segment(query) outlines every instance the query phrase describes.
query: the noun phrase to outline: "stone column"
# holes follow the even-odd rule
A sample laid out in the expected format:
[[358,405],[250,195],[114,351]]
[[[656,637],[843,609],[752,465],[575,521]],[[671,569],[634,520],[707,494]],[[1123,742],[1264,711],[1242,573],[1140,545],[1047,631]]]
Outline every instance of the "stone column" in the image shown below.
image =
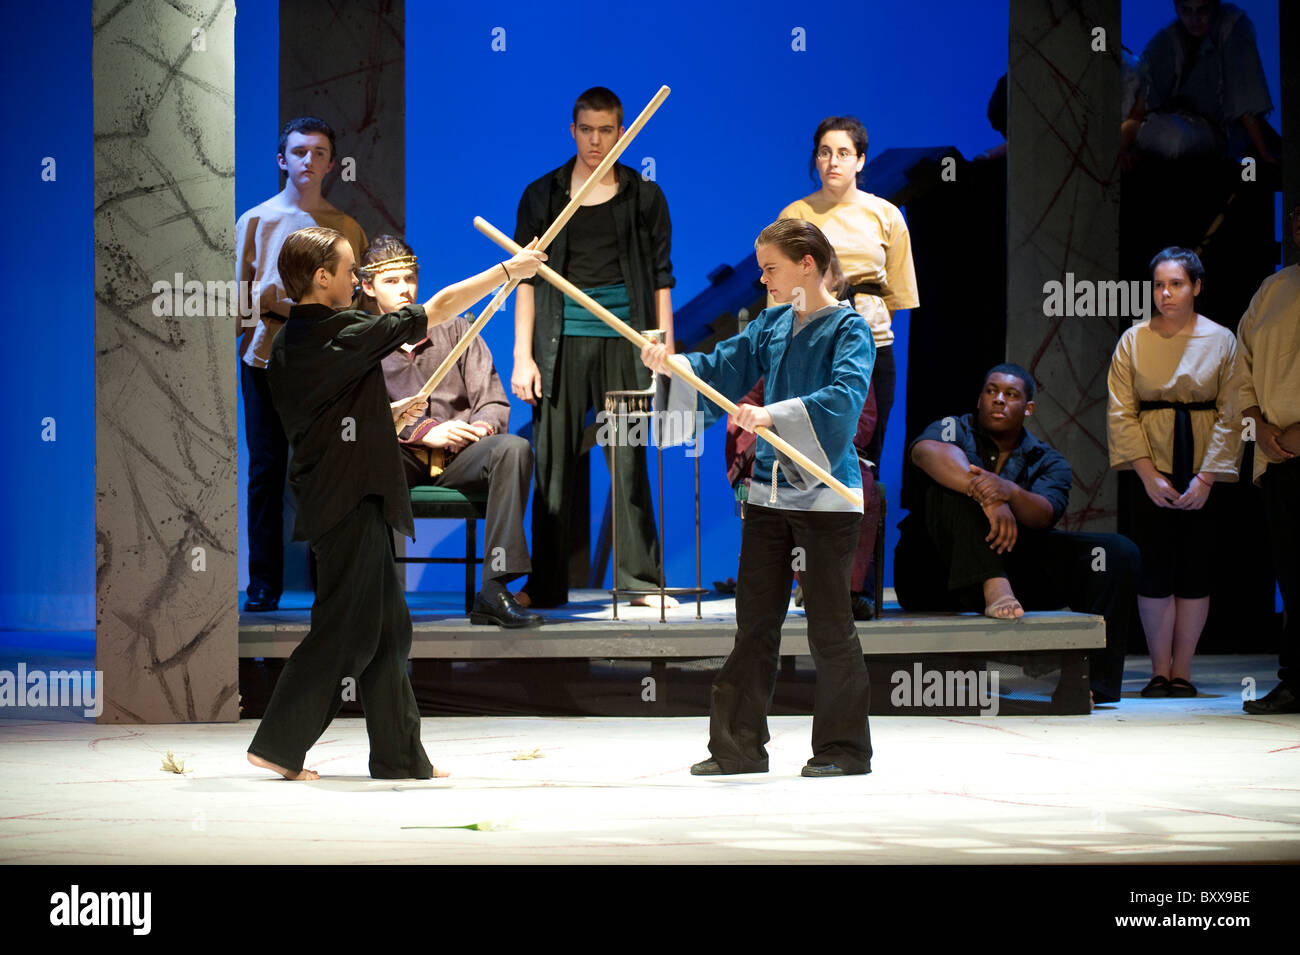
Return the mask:
[[[358,221],[368,238],[387,233],[405,237],[405,27],[404,0],[356,0],[324,7],[318,0],[280,0],[279,124],[301,115],[314,115],[328,122],[336,132],[338,152],[335,168],[324,179],[321,192],[331,203]],[[290,540],[296,516],[296,503],[287,488],[285,492],[285,589],[310,589],[307,569],[308,545]],[[396,546],[404,556],[407,540],[399,536]]]
[[101,723],[237,721],[237,546],[234,346],[236,305],[233,294],[234,161],[234,0],[197,0],[180,6],[158,0],[97,0],[92,7],[95,182],[97,661],[105,704]]
[[[1281,99],[1277,115],[1269,118],[1279,127],[1283,146],[1283,213],[1289,212],[1300,199],[1300,51],[1295,43],[1280,39]],[[1295,37],[1300,29],[1300,11],[1295,3],[1278,1],[1279,38]],[[1282,260],[1286,265],[1296,264],[1300,259],[1300,252],[1291,240],[1288,224],[1283,222]]]
[[1106,446],[1107,371],[1120,328],[1128,326],[1127,316],[1050,317],[1044,314],[1045,283],[1073,278],[1096,283],[1119,280],[1119,172],[1117,160],[1120,121],[1119,0],[1011,0],[1009,57],[1008,288],[1007,358],[1026,367],[1038,379],[1037,410],[1028,427],[1064,454],[1074,469],[1074,489],[1061,529],[1103,532],[1115,529],[1116,493]]
[[280,0],[280,124],[298,115],[315,115],[329,122],[338,136],[338,163],[323,183],[323,194],[335,205],[358,221],[369,237],[383,233],[405,235],[405,29],[404,0],[351,0],[347,3],[322,6],[319,0]]

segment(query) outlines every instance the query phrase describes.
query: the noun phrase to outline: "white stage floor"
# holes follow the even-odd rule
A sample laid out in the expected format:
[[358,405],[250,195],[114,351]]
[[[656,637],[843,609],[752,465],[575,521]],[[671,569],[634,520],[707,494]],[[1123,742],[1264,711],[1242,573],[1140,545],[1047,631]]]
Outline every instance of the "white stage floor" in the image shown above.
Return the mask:
[[[773,718],[770,774],[696,779],[688,765],[706,756],[707,720],[696,718],[429,718],[422,721],[425,744],[436,765],[452,770],[450,779],[397,783],[369,779],[364,721],[337,720],[307,759],[323,780],[294,784],[255,770],[244,759],[256,723],[115,727],[71,722],[0,722],[0,863],[827,863],[1224,863],[1300,861],[1300,716],[1252,717],[1241,712],[1242,678],[1254,678],[1263,692],[1273,685],[1274,659],[1220,656],[1195,661],[1202,696],[1192,700],[1142,700],[1135,695],[1146,679],[1145,660],[1130,657],[1126,700],[1086,716],[970,718],[880,718],[873,720],[874,774],[837,779],[803,779],[798,771],[809,756],[810,717]],[[192,771],[182,775],[159,771],[168,749]],[[461,826],[481,822],[509,826],[491,831],[406,827]],[[512,759],[536,749],[543,759]]]

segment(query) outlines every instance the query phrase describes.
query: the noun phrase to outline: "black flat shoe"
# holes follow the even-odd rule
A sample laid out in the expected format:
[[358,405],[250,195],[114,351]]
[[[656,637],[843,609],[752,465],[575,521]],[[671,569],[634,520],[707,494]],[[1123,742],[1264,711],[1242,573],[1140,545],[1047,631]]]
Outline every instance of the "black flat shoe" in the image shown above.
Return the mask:
[[1159,676],[1155,676],[1150,681],[1140,692],[1141,696],[1147,698],[1163,698],[1171,695],[1171,684],[1167,677]]
[[806,764],[801,771],[801,776],[813,778],[831,777],[866,774],[871,773],[870,766],[862,770],[853,771],[847,770],[836,764]]
[[716,760],[711,758],[692,765],[690,769],[691,775],[703,776],[724,775],[734,775],[760,773],[768,772],[767,768],[739,770],[735,771],[725,771]]
[[268,591],[260,590],[250,591],[243,607],[244,612],[255,613],[277,611],[279,597],[271,595]]
[[1248,713],[1255,715],[1270,715],[1300,713],[1300,700],[1289,685],[1280,683],[1263,698],[1256,700],[1244,701],[1243,710]]
[[1197,690],[1195,686],[1188,681],[1181,678],[1174,678],[1169,683],[1169,695],[1173,697],[1188,698],[1197,696]]
[[520,606],[510,593],[502,592],[493,597],[485,597],[481,592],[476,594],[474,604],[469,617],[471,623],[477,625],[494,625],[511,629],[535,627],[541,626],[544,621],[542,616],[531,612]]
[[854,621],[867,621],[873,619],[876,615],[876,609],[873,600],[864,594],[858,594],[852,596],[852,610]]

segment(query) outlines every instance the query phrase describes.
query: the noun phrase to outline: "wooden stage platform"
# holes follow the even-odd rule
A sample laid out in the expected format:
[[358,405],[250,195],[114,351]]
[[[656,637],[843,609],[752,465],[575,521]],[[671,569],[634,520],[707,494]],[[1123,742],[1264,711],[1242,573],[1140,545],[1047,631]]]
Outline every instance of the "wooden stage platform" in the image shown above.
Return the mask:
[[[911,614],[900,611],[887,590],[884,616],[857,626],[873,679],[873,714],[944,715],[984,712],[1088,713],[1088,653],[1105,644],[1104,622],[1101,617],[1065,612],[1028,614],[1016,622],[995,621],[975,614]],[[724,659],[733,645],[735,630],[734,601],[729,596],[705,595],[698,620],[694,599],[666,613],[662,624],[658,610],[620,605],[618,620],[614,620],[607,591],[574,591],[570,605],[543,613],[548,622],[540,629],[519,631],[470,624],[463,612],[463,595],[451,593],[408,593],[414,630],[411,660],[445,664],[430,671],[452,678],[450,663],[552,661],[639,661],[655,683],[661,682],[673,663]],[[288,594],[276,614],[241,614],[239,646],[242,661],[286,659],[308,630],[310,594]],[[782,633],[783,678],[792,680],[811,668],[803,611],[792,606]]]

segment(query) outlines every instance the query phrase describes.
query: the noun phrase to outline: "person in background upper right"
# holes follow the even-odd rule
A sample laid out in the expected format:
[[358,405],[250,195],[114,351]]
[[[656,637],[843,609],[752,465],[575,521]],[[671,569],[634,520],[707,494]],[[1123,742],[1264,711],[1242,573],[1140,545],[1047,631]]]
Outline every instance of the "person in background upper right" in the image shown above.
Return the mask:
[[1150,39],[1139,62],[1139,93],[1121,127],[1121,162],[1130,169],[1139,153],[1171,160],[1200,154],[1235,159],[1250,155],[1273,166],[1279,163],[1280,139],[1264,118],[1272,107],[1251,21],[1239,7],[1216,0],[1174,0],[1177,19]]
[[[1300,265],[1290,265],[1262,281],[1238,327],[1236,367],[1229,386],[1234,408],[1239,409],[1243,427],[1253,426],[1255,439],[1254,480],[1263,489],[1271,549],[1284,607],[1278,674],[1280,683],[1261,699],[1243,701],[1245,712],[1260,715],[1300,712],[1300,487]],[[1295,202],[1288,216],[1292,242],[1300,249],[1300,202]]]

